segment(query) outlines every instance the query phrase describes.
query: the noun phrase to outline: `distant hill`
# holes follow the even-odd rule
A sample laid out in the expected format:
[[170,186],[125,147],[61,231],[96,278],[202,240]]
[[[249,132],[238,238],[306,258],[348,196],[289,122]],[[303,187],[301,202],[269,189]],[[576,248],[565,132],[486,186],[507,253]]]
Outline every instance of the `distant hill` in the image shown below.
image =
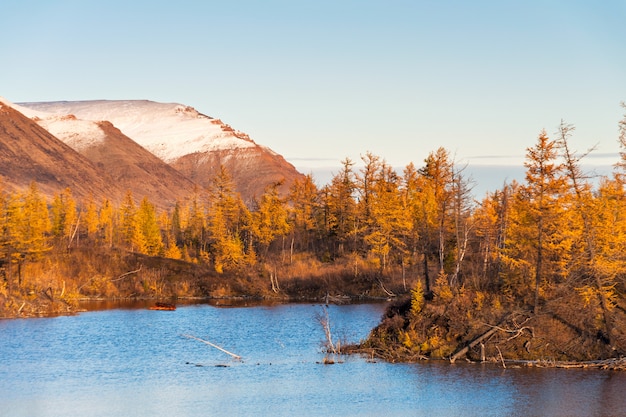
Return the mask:
[[257,144],[244,133],[235,130],[220,120],[202,114],[191,107],[175,103],[160,103],[144,100],[118,101],[99,100],[95,101],[69,101],[30,103],[19,103],[24,107],[61,116],[73,115],[79,119],[94,121],[108,121],[125,135],[142,146],[195,183],[203,187],[207,186],[218,171],[220,165],[224,165],[230,173],[236,185],[236,189],[248,203],[261,194],[266,186],[272,183],[282,181],[281,191],[286,192],[293,181],[302,175],[280,155],[267,148]]

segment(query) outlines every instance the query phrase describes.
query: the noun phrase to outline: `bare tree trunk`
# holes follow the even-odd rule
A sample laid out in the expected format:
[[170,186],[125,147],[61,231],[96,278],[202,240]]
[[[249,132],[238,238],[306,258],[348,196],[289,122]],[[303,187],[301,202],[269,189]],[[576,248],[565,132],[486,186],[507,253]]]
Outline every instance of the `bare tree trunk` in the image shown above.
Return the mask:
[[431,292],[431,285],[429,272],[428,257],[426,253],[427,252],[424,252],[423,259],[424,274],[425,282],[425,286],[426,294],[430,294]]
[[406,293],[407,288],[406,281],[406,270],[404,258],[403,257],[401,267],[402,265],[402,272],[403,288]]
[[319,314],[317,317],[318,321],[322,326],[325,334],[326,342],[327,349],[334,354],[337,354],[338,352],[332,339],[332,336],[328,309],[325,305],[323,308],[323,314]]
[[535,282],[534,305],[534,313],[537,314],[538,312],[539,298],[539,293],[541,277],[541,273],[543,257],[543,219],[541,218],[539,219],[538,234],[538,241],[536,266],[535,277]]
[[78,236],[77,238],[77,233],[79,229],[80,217],[80,211],[79,214],[77,217],[77,219],[76,224],[72,233],[69,240],[67,248],[68,250],[71,246],[71,244],[74,239],[75,236],[76,238],[76,244],[77,248],[79,245]]

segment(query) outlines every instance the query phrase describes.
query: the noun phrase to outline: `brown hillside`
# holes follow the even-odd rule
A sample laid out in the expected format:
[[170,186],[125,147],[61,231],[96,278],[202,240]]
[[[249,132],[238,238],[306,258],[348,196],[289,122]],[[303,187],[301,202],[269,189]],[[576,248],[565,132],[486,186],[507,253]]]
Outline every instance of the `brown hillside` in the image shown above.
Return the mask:
[[280,155],[265,147],[257,144],[244,133],[236,130],[219,119],[213,118],[200,113],[191,107],[176,103],[161,103],[144,100],[95,100],[91,101],[67,101],[19,103],[30,109],[60,116],[74,115],[81,120],[102,121],[109,121],[125,135],[201,186],[209,185],[221,163],[227,168],[233,179],[236,190],[248,204],[262,194],[266,187],[278,181],[285,181],[279,191],[285,194],[294,180],[303,175]]
[[80,199],[92,195],[97,198],[107,197],[115,202],[121,198],[121,193],[111,180],[89,161],[84,157],[55,137],[36,123],[11,107],[0,103],[0,175],[3,180],[3,186],[9,189],[17,190],[27,188],[33,181],[37,183],[42,193],[50,197],[68,187],[72,190],[74,196]]
[[232,177],[238,191],[246,203],[249,204],[260,196],[268,185],[278,182],[283,182],[279,190],[284,195],[288,192],[289,188],[296,178],[303,177],[300,173],[280,155],[269,152],[260,146],[250,148],[243,148],[227,150],[218,150],[210,152],[190,154],[182,157],[172,163],[172,166],[197,183],[205,187],[209,185],[213,177],[218,173],[220,165],[224,165]]
[[192,194],[196,185],[182,174],[130,139],[108,121],[96,122],[105,135],[105,140],[80,149],[80,153],[106,172],[115,182],[119,189],[131,191],[136,199],[140,199],[145,196],[157,206],[165,208],[173,206],[177,200],[182,200]]

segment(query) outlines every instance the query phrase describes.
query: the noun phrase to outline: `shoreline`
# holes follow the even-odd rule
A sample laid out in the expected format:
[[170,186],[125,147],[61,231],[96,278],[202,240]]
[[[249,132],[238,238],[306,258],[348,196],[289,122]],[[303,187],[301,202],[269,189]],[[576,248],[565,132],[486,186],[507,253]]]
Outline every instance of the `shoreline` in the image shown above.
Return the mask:
[[[467,359],[458,363],[464,364],[477,365],[491,365],[500,367],[504,369],[538,368],[549,369],[575,369],[596,370],[619,371],[626,371],[626,357],[618,357],[599,360],[583,361],[564,361],[544,359],[525,360],[494,358],[490,358],[484,361],[474,361]],[[405,357],[389,357],[371,348],[362,348],[357,345],[351,345],[344,347],[343,355],[358,355],[364,358],[369,362],[374,363],[378,360],[390,363],[405,363],[414,364],[430,362],[431,363],[435,362],[452,366],[456,364],[448,358],[431,358],[421,355],[413,355]]]
[[[177,305],[209,304],[218,307],[240,307],[297,303],[320,303],[328,305],[333,305],[367,303],[384,303],[390,301],[388,297],[366,296],[361,295],[357,296],[342,295],[338,296],[292,297],[287,295],[278,297],[273,297],[250,295],[234,295],[230,296],[179,296],[151,297],[147,296],[135,297],[82,297],[73,299],[69,301],[62,299],[53,300],[40,298],[33,300],[21,300],[21,306],[14,315],[3,315],[0,320],[40,318],[70,316],[86,312],[122,308],[125,303],[127,308],[132,305],[138,309],[146,308],[157,302],[166,302]],[[83,308],[87,304],[99,304],[109,304],[102,308]],[[21,313],[27,303],[32,310],[27,313]]]

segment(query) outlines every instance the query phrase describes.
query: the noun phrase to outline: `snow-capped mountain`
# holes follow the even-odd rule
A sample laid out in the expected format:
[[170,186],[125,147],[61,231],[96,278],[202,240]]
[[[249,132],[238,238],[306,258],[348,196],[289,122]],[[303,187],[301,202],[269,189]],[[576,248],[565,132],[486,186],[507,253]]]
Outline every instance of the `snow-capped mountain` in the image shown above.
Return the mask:
[[82,120],[73,115],[61,115],[30,109],[26,107],[12,104],[13,108],[30,118],[57,138],[85,157],[105,173],[115,187],[123,192],[130,191],[137,200],[146,196],[159,207],[172,207],[175,202],[190,196],[196,185],[189,179],[123,134],[109,122],[101,121]]
[[[283,192],[301,174],[281,156],[267,148],[257,144],[244,133],[235,130],[220,120],[202,114],[191,107],[176,103],[160,103],[144,100],[117,101],[113,100],[99,100],[95,101],[20,103],[22,107],[67,119],[72,117],[88,121],[108,121],[124,134],[176,169],[188,178],[202,186],[208,186],[220,165],[224,165],[232,176],[238,191],[247,202],[260,195],[265,187],[273,182],[284,181]],[[65,133],[60,133],[54,123],[46,124],[50,130],[55,131],[76,149],[91,146],[102,139],[96,134],[72,136],[70,124],[64,125]]]
[[85,157],[77,152],[30,119],[12,107],[10,103],[0,97],[0,176],[3,189],[15,191],[27,189],[32,182],[36,182],[41,192],[50,197],[68,187],[72,190],[74,197],[85,198],[92,195],[96,198],[106,197],[114,201],[119,201],[122,196],[120,189],[116,187],[112,179]]
[[90,121],[109,121],[128,136],[167,163],[172,163],[182,156],[193,153],[228,149],[254,147],[255,143],[244,134],[236,131],[220,121],[199,113],[194,108],[174,103],[161,103],[144,100],[121,101],[107,100],[92,101],[23,103],[19,105],[42,112],[60,115],[73,115],[77,118]]

